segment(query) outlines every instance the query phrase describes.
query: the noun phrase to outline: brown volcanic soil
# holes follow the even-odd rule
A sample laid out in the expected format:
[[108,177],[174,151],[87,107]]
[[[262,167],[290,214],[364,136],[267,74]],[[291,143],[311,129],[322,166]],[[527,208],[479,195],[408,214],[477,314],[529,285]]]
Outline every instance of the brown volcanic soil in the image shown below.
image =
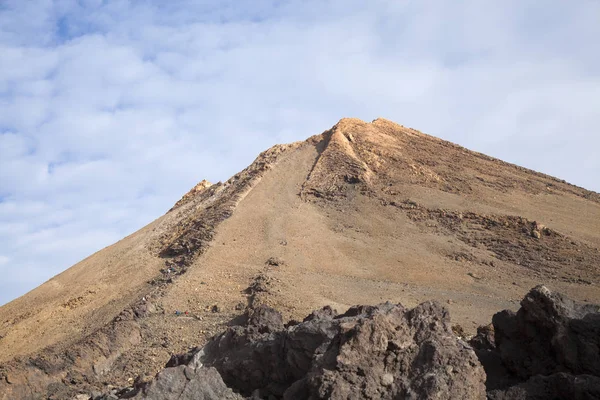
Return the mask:
[[[517,309],[519,301],[531,287],[542,283],[577,300],[598,302],[600,295],[600,195],[535,172],[511,165],[382,119],[370,123],[344,118],[332,129],[305,142],[275,147],[260,155],[255,163],[223,184],[211,185],[203,181],[161,218],[132,235],[90,257],[26,295],[0,308],[0,394],[0,399],[33,396],[38,392],[58,398],[73,394],[70,390],[126,385],[139,376],[143,379],[156,373],[173,354],[201,344],[239,314],[250,300],[276,306],[289,318],[299,318],[328,303],[342,312],[353,304],[370,304],[388,300],[412,307],[425,300],[437,299],[449,307],[453,320],[471,334],[501,309]],[[254,282],[261,291],[250,297],[245,289]]]

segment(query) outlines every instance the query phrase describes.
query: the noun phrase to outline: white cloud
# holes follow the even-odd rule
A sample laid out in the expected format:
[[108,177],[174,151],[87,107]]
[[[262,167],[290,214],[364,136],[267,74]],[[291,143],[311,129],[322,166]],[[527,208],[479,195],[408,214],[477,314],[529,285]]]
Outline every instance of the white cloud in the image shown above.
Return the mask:
[[591,189],[600,190],[600,170],[597,101],[600,96],[600,55],[593,50],[599,33],[600,2],[579,3],[518,1],[495,3],[471,1],[429,3],[412,1],[359,0],[303,1],[142,1],[6,0],[0,10],[0,255],[11,260],[0,264],[0,304],[21,294],[87,255],[146,224],[166,210],[199,179],[223,180],[246,166],[261,151],[276,143],[296,141],[322,131],[346,115],[369,120],[382,116],[500,158],[555,175]]

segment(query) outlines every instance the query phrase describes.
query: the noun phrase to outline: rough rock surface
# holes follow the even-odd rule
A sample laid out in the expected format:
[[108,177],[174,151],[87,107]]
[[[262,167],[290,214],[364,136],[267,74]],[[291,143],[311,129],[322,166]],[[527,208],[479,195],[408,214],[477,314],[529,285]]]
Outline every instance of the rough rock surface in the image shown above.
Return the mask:
[[241,325],[233,326],[214,338],[205,346],[171,358],[166,368],[151,381],[121,390],[124,398],[153,399],[421,399],[456,399],[527,400],[564,399],[587,400],[600,399],[600,306],[578,303],[539,285],[526,295],[518,312],[503,311],[496,314],[491,325],[480,327],[469,345],[453,334],[447,310],[435,302],[425,302],[412,309],[389,303],[372,306],[354,306],[341,315],[328,306],[313,312],[301,322],[291,321],[285,324],[280,313],[264,304],[248,308]]
[[159,400],[229,400],[242,399],[242,397],[236,394],[225,385],[218,372],[213,368],[206,368],[199,366],[180,365],[180,366],[167,368],[160,372],[152,382],[134,397],[134,399]]
[[[177,392],[181,394],[185,383],[198,381],[194,374],[212,367],[219,371],[225,384],[244,395],[256,398],[313,399],[346,399],[350,398],[405,399],[485,399],[485,374],[472,348],[452,334],[448,312],[436,302],[426,302],[412,309],[387,303],[376,306],[357,306],[340,315],[328,307],[314,312],[302,322],[284,325],[278,312],[264,305],[248,312],[246,326],[234,326],[215,338],[186,365],[166,369],[149,387],[145,393],[167,390],[163,383],[172,380]],[[214,377],[210,387],[222,388]],[[203,367],[195,368],[202,363]]]
[[493,318],[493,335],[489,327],[481,328],[471,343],[476,349],[489,377],[487,383],[490,399],[600,399],[600,306],[589,304],[579,304],[543,286],[538,286],[530,291],[521,302],[521,307],[517,313],[506,310],[495,314]]
[[537,375],[524,382],[504,390],[493,390],[488,393],[488,399],[493,400],[562,400],[566,399],[573,400],[589,400],[600,399],[600,377],[588,375],[579,375],[577,376],[565,373],[560,373],[547,376]]

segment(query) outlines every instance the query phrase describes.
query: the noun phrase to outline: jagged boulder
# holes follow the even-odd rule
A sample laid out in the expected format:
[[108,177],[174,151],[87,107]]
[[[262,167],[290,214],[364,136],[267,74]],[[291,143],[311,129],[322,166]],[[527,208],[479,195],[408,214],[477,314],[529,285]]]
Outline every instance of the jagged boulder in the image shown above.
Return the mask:
[[488,392],[488,399],[493,400],[591,400],[600,399],[600,377],[588,375],[575,375],[564,373],[549,375],[550,376],[537,375],[524,382],[515,385],[503,390],[492,390]]
[[452,334],[448,312],[436,302],[426,302],[410,310],[398,305],[387,304],[354,307],[340,316],[328,307],[315,312],[302,322],[284,327],[277,312],[264,306],[250,315],[248,325],[232,327],[211,341],[203,350],[202,363],[217,369],[228,386],[249,397],[295,399],[301,398],[322,399],[372,398],[387,399],[401,398],[412,399],[485,399],[485,374],[472,348]]
[[503,311],[494,315],[493,320],[496,344],[499,353],[508,370],[522,378],[540,374],[545,375],[561,372],[569,372],[575,374],[588,374],[600,376],[600,306],[587,304],[579,304],[557,293],[552,292],[544,286],[538,286],[530,291],[522,301],[520,310],[516,313],[509,311]]
[[288,380],[284,348],[284,334],[285,330],[280,313],[265,305],[261,305],[255,309],[250,310],[246,318],[247,322],[244,326],[236,326],[228,328],[225,332],[211,340],[203,350],[202,363],[216,368],[219,372],[228,386],[237,390],[246,395],[250,395],[255,389],[261,389],[267,392],[281,394]]
[[577,303],[558,293],[553,292],[544,286],[538,286],[530,291],[521,302],[521,307],[517,313],[507,310],[495,314],[493,318],[493,336],[490,335],[490,329],[480,329],[479,333],[470,343],[475,347],[488,376],[487,385],[491,399],[600,399],[600,306],[596,305]]
[[218,372],[213,368],[205,368],[201,366],[183,365],[166,368],[158,374],[156,378],[136,395],[133,399],[158,400],[233,400],[242,399],[242,397],[236,394],[226,386]]
[[565,399],[585,400],[600,399],[600,306],[580,304],[539,285],[526,295],[518,312],[502,311],[493,316],[493,324],[481,328],[468,345],[452,333],[448,312],[436,302],[426,302],[412,309],[388,303],[372,306],[357,306],[340,315],[328,306],[313,312],[301,322],[292,321],[286,324],[278,312],[264,304],[248,310],[242,325],[231,327],[211,340],[206,346],[172,358],[167,367],[150,384],[145,384],[136,398],[153,399],[235,399],[244,397],[254,399],[456,399],[520,400]]
[[389,399],[403,398],[410,399],[456,399],[485,399],[484,373],[471,348],[452,334],[447,311],[436,302],[426,302],[411,310],[389,303],[375,307],[354,307],[341,316],[333,318],[326,326],[328,332],[334,332],[330,339],[319,347],[324,350],[322,355],[314,358],[308,374],[284,395],[286,399],[301,398],[307,393],[309,398],[322,399],[374,398]]

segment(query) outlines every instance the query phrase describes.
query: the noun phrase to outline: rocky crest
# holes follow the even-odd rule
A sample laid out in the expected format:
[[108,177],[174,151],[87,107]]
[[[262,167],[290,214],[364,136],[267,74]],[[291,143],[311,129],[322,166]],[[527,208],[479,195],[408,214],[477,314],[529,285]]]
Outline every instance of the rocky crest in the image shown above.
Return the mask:
[[170,211],[171,211],[187,203],[207,188],[209,188],[213,184],[206,180],[203,180],[196,185],[187,193],[172,207]]
[[[143,344],[142,337],[151,335],[142,320],[152,314],[165,314],[157,305],[169,286],[185,273],[194,260],[204,252],[212,240],[217,226],[231,216],[237,204],[273,165],[282,154],[299,144],[277,145],[260,154],[251,165],[225,182],[212,185],[207,181],[202,181],[179,201],[168,213],[173,215],[172,222],[165,225],[161,235],[147,244],[149,250],[164,261],[164,267],[147,284],[140,292],[137,299],[115,316],[109,324],[83,337],[78,341],[67,346],[60,343],[45,348],[34,356],[17,358],[5,363],[0,363],[0,399],[36,399],[41,397],[56,400],[69,398],[79,390],[104,386],[108,379],[115,383],[123,380],[117,371],[130,367],[132,361],[128,358],[135,348]],[[138,370],[146,369],[144,365],[137,365]]]

